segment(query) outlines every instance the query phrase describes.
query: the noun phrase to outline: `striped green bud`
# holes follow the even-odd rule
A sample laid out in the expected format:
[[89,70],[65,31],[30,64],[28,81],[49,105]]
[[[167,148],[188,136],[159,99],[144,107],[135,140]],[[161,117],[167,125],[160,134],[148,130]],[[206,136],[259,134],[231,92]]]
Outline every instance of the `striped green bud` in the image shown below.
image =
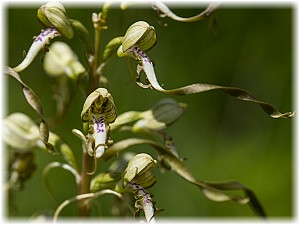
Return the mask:
[[157,162],[156,160],[155,160],[149,155],[145,153],[141,153],[136,155],[128,162],[127,168],[125,170],[123,178],[123,185],[125,188],[127,184],[132,182],[137,183],[146,188],[153,186],[157,180],[151,172],[151,170],[156,166]]
[[6,143],[17,150],[22,151],[22,152],[26,151],[26,152],[37,146],[38,142],[40,138],[38,126],[35,124],[33,120],[26,115],[21,113],[13,113],[5,118],[3,124],[3,138],[5,142]]
[[85,68],[83,66],[78,60],[77,56],[72,50],[66,43],[57,41],[58,42],[53,43],[49,48],[49,52],[45,55],[44,62],[44,68],[47,73],[51,76],[55,77],[63,75],[67,75],[69,78],[73,79],[77,79],[79,75],[83,74],[85,72]]
[[143,21],[138,21],[131,25],[127,30],[124,37],[122,44],[122,49],[123,53],[124,53],[133,46],[136,45],[143,51],[146,51],[152,48],[156,43],[156,35],[154,27],[150,26],[147,22]]
[[72,28],[68,17],[66,13],[65,9],[61,3],[57,2],[50,2],[46,4],[41,6],[38,10],[37,15],[38,20],[40,21],[43,26],[55,28],[60,34],[68,38],[72,38],[74,34],[74,32]]

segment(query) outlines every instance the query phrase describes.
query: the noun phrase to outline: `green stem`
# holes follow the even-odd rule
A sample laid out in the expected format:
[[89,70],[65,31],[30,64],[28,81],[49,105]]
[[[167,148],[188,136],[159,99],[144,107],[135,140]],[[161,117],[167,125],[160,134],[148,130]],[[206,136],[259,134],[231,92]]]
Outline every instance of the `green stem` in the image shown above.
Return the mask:
[[91,67],[89,77],[89,93],[93,92],[94,90],[98,88],[98,87],[100,76],[99,72],[97,72],[97,70],[100,64],[100,60],[101,40],[101,33],[103,28],[104,30],[104,26],[103,23],[106,22],[102,20],[101,17],[101,12],[99,15],[93,14],[93,20],[95,32],[94,41],[94,53],[93,58],[91,63]]
[[[95,33],[94,42],[94,53],[92,57],[91,56],[91,61],[89,73],[89,82],[88,93],[92,93],[96,89],[98,88],[99,84],[100,75],[97,71],[100,64],[100,60],[101,38],[101,33],[104,28],[103,24],[105,21],[101,19],[101,13],[98,15],[94,13],[92,18],[94,26]],[[79,194],[85,194],[90,192],[90,186],[91,176],[89,173],[92,171],[93,159],[87,152],[88,151],[83,151],[82,162],[81,177],[81,181],[78,188]],[[84,199],[79,201],[79,206],[78,204],[79,212],[79,217],[85,217],[89,216],[90,212],[90,201]],[[87,129],[86,129],[84,133],[87,133]]]
[[[90,183],[91,177],[88,173],[92,170],[92,157],[89,156],[86,150],[83,153],[82,163],[81,180],[79,187],[79,194],[83,194],[91,192],[90,191]],[[89,216],[90,210],[90,205],[88,201],[89,200],[83,200],[79,201],[79,216],[84,217],[85,217]]]

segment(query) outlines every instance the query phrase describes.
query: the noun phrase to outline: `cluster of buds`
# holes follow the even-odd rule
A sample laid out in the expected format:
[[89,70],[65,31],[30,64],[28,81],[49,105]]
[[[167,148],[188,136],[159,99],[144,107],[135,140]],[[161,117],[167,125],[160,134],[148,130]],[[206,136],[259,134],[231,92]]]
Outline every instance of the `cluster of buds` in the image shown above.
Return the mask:
[[46,54],[44,60],[44,68],[45,70],[50,76],[57,77],[64,75],[68,76],[69,78],[74,79],[78,78],[78,76],[84,73],[85,69],[82,64],[78,61],[78,57],[77,56],[68,45],[63,42],[58,41],[54,43],[49,47],[49,53]]

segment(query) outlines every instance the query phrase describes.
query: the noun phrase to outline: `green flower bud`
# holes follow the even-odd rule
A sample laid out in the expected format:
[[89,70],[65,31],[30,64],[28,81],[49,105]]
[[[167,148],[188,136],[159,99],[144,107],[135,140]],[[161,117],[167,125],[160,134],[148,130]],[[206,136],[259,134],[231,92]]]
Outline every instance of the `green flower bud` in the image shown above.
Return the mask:
[[25,181],[29,179],[36,168],[36,164],[34,158],[34,154],[31,152],[19,152],[15,153],[12,165],[12,171],[10,177],[10,182],[11,188],[15,189],[16,190],[22,190],[25,184]]
[[108,171],[111,173],[121,173],[126,169],[127,165],[131,158],[132,159],[135,155],[135,153],[126,151],[126,152],[122,154],[109,166]]
[[187,108],[187,104],[183,103],[179,103],[173,99],[167,98],[161,100],[151,109],[153,117],[155,120],[163,123],[168,126],[175,122],[184,112]]
[[160,100],[152,109],[151,109],[147,111],[143,112],[142,120],[140,120],[134,125],[133,130],[137,131],[140,129],[147,129],[159,131],[159,130],[163,130],[168,126],[172,124],[183,114],[187,107],[187,105],[183,103],[179,103],[176,101],[172,99],[168,98]]
[[13,163],[12,165],[12,169],[20,174],[30,174],[34,171],[36,167],[34,161],[34,155],[32,152],[29,152],[25,153],[18,153],[16,154],[16,158]]
[[136,155],[128,162],[127,168],[125,170],[123,177],[123,185],[125,188],[128,183],[134,182],[139,184],[145,188],[151,187],[156,182],[156,178],[152,175],[151,170],[156,166],[157,162],[156,160],[155,160],[149,155],[145,153],[141,153]]
[[6,143],[16,149],[22,151],[26,151],[30,150],[36,146],[37,145],[40,138],[39,134],[39,130],[37,126],[34,122],[34,121],[24,114],[20,113],[13,113],[5,118],[4,120],[3,127],[3,138],[5,142]]
[[156,43],[156,35],[154,27],[150,26],[147,22],[142,21],[138,21],[131,25],[127,30],[125,34],[124,39],[122,43],[122,50],[124,54],[129,48],[130,48],[135,45],[137,45],[142,51],[146,51],[152,48]]
[[52,27],[56,29],[62,35],[68,38],[72,38],[74,34],[74,32],[71,26],[69,19],[63,6],[63,5],[57,2],[50,2],[46,4],[41,6],[38,10],[37,15],[38,20],[42,23],[43,26],[48,27]]
[[78,60],[77,56],[68,45],[63,42],[54,42],[49,48],[49,52],[45,55],[44,62],[44,68],[47,73],[51,76],[55,77],[63,75],[66,75],[72,79],[76,79],[79,75],[85,72],[85,68],[83,66]]
[[111,123],[111,129],[114,130],[115,130],[126,124],[131,123],[143,118],[144,112],[134,111],[128,111],[118,115],[118,116],[116,120],[112,125]]
[[77,163],[74,155],[69,145],[64,142],[61,138],[61,137],[54,133],[50,132],[49,134],[49,138],[48,142],[53,145],[56,150],[58,150],[64,160],[73,168],[78,171],[79,171]]

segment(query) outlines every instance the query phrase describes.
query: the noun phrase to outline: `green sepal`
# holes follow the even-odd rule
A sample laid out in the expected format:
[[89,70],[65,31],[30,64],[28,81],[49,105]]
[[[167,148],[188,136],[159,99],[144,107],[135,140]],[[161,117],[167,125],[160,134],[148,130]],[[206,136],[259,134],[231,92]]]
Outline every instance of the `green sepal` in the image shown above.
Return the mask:
[[152,48],[156,43],[156,35],[154,27],[150,26],[147,22],[143,21],[138,21],[133,24],[128,28],[126,32],[122,43],[122,49],[124,54],[129,48],[130,48],[135,45],[137,45],[144,51],[146,51]]

